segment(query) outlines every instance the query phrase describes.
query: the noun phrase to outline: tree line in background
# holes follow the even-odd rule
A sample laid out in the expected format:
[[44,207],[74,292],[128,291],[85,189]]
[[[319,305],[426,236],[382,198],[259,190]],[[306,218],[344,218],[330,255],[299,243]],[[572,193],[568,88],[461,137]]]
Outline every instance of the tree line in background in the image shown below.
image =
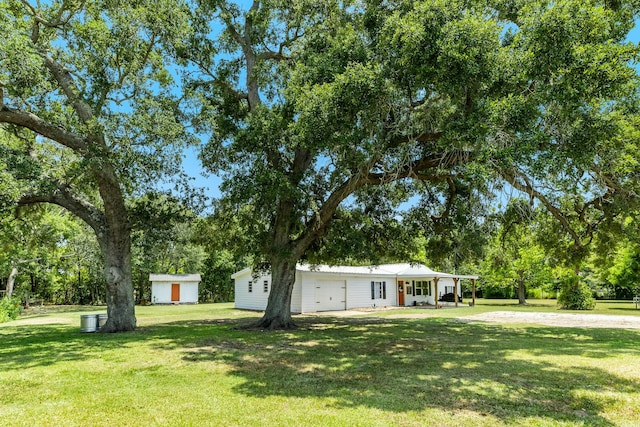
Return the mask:
[[[7,216],[2,222],[0,267],[2,272],[0,289],[10,292],[23,304],[29,303],[78,304],[105,304],[106,299],[102,260],[99,247],[90,229],[67,212],[57,207],[42,206],[33,209],[27,214],[16,218]],[[145,214],[144,224],[134,222],[132,242],[133,285],[136,304],[148,304],[151,300],[149,274],[160,272],[175,274],[193,272],[203,273],[199,300],[203,302],[224,302],[233,300],[233,289],[230,277],[232,273],[245,266],[246,260],[235,260],[231,254],[208,237],[213,231],[206,218],[200,218],[188,213],[183,206],[161,194],[153,203],[155,208],[153,220]],[[151,198],[147,196],[130,207],[130,212],[140,212]]]
[[[487,298],[515,298],[524,304],[528,298],[557,298],[565,284],[574,282],[576,272],[566,267],[555,243],[549,246],[546,236],[554,231],[543,228],[545,223],[552,224],[544,209],[531,207],[528,200],[514,198],[502,210],[473,229],[473,234],[482,229],[482,238],[471,241],[472,234],[460,236],[466,241],[438,239],[436,246],[445,245],[458,250],[442,252],[429,247],[435,243],[413,231],[408,233],[400,224],[386,224],[378,230],[384,234],[375,259],[340,257],[343,263],[380,263],[414,259],[446,271],[473,272],[481,275],[477,289],[478,295]],[[9,216],[2,219],[2,232],[0,266],[3,272],[1,288],[8,290],[8,280],[13,280],[11,290],[20,303],[87,304],[105,304],[105,289],[100,252],[95,238],[86,226],[64,210],[55,207],[41,206],[17,217]],[[229,250],[227,242],[236,238],[240,230],[227,227],[228,223],[215,215],[194,215],[178,201],[160,193],[140,199],[130,207],[130,212],[142,222],[134,221],[132,245],[133,282],[136,305],[151,302],[149,274],[158,272],[177,273],[202,272],[199,301],[204,302],[233,302],[233,285],[230,275],[250,264],[250,259],[243,258]],[[590,294],[599,299],[629,299],[640,294],[640,253],[637,233],[611,236],[618,241],[615,245],[599,241],[594,246],[607,245],[606,250],[592,250],[578,269],[579,280],[588,285]],[[364,237],[375,235],[372,229],[358,236],[345,237],[355,246],[369,244]],[[396,249],[407,246],[420,249],[417,253]],[[464,291],[470,295],[470,288]]]
[[[36,2],[9,0],[0,4],[0,30],[6,37],[0,45],[0,195],[6,252],[7,287],[23,271],[42,269],[27,285],[63,301],[105,301],[109,317],[104,331],[128,331],[136,327],[134,302],[148,299],[148,272],[178,272],[200,267],[206,279],[203,289],[213,300],[230,298],[228,273],[246,264],[272,272],[272,285],[265,313],[256,328],[293,328],[290,306],[296,263],[375,263],[387,260],[420,261],[440,269],[484,274],[488,294],[493,287],[514,286],[521,302],[526,301],[526,289],[553,282],[577,296],[587,280],[629,289],[636,271],[638,194],[637,130],[638,118],[638,46],[625,40],[639,14],[640,2],[549,0],[346,1],[276,0],[250,2],[157,0],[122,3],[110,0]],[[223,178],[221,199],[212,203],[213,213],[204,216],[202,194],[189,183],[179,164],[185,147],[198,147],[205,170]],[[54,208],[41,208],[42,204],[58,206],[81,221],[82,225]]]

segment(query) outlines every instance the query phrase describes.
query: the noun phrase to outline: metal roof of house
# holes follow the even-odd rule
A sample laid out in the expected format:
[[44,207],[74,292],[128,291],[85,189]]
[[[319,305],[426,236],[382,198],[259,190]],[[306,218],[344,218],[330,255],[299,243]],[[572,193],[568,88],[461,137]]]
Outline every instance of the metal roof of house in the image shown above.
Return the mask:
[[[429,268],[421,264],[400,263],[398,264],[385,264],[374,266],[334,266],[324,265],[298,264],[296,270],[302,272],[309,272],[342,275],[388,276],[399,277],[411,277],[415,278],[422,277],[456,278],[467,279],[477,279],[477,276],[452,274],[433,271]],[[252,270],[248,268],[231,275],[232,279]]]
[[201,274],[150,274],[149,280],[153,282],[201,282]]

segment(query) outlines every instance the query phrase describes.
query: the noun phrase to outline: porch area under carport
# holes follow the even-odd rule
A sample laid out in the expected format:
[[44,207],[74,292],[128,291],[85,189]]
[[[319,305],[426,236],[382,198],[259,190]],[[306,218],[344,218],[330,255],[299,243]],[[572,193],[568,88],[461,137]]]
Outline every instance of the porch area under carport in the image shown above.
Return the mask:
[[[476,298],[476,281],[479,276],[467,275],[459,275],[444,273],[432,272],[432,274],[421,276],[415,275],[400,275],[396,276],[396,287],[398,292],[397,305],[401,307],[412,306],[431,306],[437,309],[442,307],[442,302],[451,302],[456,308],[461,302],[462,288],[461,283],[462,279],[471,281],[471,299],[470,306],[474,306]],[[448,296],[452,293],[450,301],[443,301],[443,296]],[[444,280],[453,285],[441,285]],[[444,293],[440,291],[444,288]]]

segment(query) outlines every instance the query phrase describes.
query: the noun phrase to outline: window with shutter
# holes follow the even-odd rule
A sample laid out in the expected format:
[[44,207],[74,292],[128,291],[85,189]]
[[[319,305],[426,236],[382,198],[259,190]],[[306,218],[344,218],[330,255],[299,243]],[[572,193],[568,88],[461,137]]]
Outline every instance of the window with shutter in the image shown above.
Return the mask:
[[379,299],[386,299],[386,282],[378,282],[372,281],[371,284],[371,298],[372,300]]

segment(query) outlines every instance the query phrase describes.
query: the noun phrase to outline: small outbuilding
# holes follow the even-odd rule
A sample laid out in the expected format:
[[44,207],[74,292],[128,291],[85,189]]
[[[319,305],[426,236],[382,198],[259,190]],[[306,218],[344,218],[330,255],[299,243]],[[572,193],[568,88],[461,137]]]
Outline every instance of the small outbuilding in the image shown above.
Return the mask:
[[151,302],[155,304],[198,304],[199,286],[201,279],[201,274],[150,274],[149,280],[151,281]]
[[[461,280],[471,280],[475,292],[475,280],[479,277],[436,272],[423,265],[406,263],[362,267],[356,266],[297,265],[296,274],[291,301],[291,312],[296,313],[341,310],[360,308],[391,306],[436,305],[440,301],[450,301],[457,305],[461,298]],[[271,277],[267,275],[255,277],[251,269],[247,268],[232,275],[235,282],[235,307],[243,309],[265,310],[271,287]]]

